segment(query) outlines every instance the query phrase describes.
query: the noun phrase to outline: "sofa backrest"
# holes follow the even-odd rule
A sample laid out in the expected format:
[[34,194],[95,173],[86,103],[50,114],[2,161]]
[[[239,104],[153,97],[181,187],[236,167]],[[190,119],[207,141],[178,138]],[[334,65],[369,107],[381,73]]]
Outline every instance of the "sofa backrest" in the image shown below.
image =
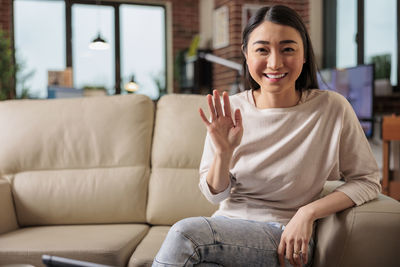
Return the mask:
[[217,207],[209,203],[203,196],[200,191],[198,186],[199,178],[199,166],[202,154],[204,142],[206,134],[206,129],[200,118],[198,111],[200,106],[207,112],[206,97],[197,95],[166,95],[160,99],[157,105],[151,159],[152,168],[149,185],[149,191],[147,211],[147,219],[150,224],[161,225],[170,225],[183,218],[194,216],[209,216],[215,211]]
[[12,186],[12,190],[18,221],[21,226],[94,223],[112,223],[145,222],[145,218],[151,142],[154,114],[154,104],[148,97],[140,95],[125,95],[87,98],[44,100],[22,100],[4,101],[0,103],[0,124],[2,128],[0,132],[0,175],[8,179]]

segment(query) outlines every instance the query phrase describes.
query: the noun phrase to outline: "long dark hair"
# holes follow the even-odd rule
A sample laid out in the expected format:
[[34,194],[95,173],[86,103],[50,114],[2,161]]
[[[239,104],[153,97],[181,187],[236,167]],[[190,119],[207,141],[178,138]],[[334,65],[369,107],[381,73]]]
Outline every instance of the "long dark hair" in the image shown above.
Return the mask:
[[[248,44],[249,37],[255,28],[259,26],[262,22],[267,21],[278,24],[289,26],[297,30],[302,38],[304,49],[304,56],[306,61],[303,65],[302,71],[295,83],[295,89],[300,91],[309,89],[318,88],[316,72],[317,71],[314,54],[310,38],[307,30],[300,16],[292,9],[286,6],[280,5],[275,5],[273,6],[260,8],[253,17],[252,16],[243,31],[242,44],[243,50],[243,54],[246,53]],[[248,69],[246,59],[243,55],[243,72],[245,84],[245,89],[257,89],[261,87],[251,76]]]

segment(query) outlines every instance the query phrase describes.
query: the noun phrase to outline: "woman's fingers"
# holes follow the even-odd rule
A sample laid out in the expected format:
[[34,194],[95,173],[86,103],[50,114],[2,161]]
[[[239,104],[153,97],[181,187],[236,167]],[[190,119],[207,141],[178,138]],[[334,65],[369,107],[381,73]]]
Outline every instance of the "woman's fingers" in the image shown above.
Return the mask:
[[199,109],[200,116],[203,121],[206,125],[206,126],[210,125],[210,123],[205,115],[203,110],[200,108]]
[[211,120],[214,121],[217,117],[215,110],[213,101],[213,97],[209,94],[207,96],[207,100],[211,116]]
[[217,90],[213,90],[213,95],[207,95],[207,100],[210,111],[212,121],[216,120],[219,117],[227,116],[227,117],[231,118],[231,112],[230,108],[229,95],[225,92],[224,91],[223,96],[224,108],[222,108],[220,97],[220,96]]
[[294,264],[293,255],[293,244],[292,246],[289,242],[289,244],[286,244],[286,259],[288,259],[291,265],[296,265]]
[[285,243],[281,241],[278,247],[278,254],[279,262],[281,267],[285,267],[285,249],[286,251]]
[[224,110],[225,116],[232,118],[231,117],[231,112],[230,105],[229,96],[227,92],[223,92],[223,98],[224,106]]
[[214,101],[216,116],[218,117],[222,117],[224,115],[222,109],[220,98],[220,96],[217,90],[215,90],[213,91],[214,97]]
[[302,250],[301,252],[302,242],[299,240],[294,242],[293,259],[295,265],[297,266],[301,266],[301,258]]

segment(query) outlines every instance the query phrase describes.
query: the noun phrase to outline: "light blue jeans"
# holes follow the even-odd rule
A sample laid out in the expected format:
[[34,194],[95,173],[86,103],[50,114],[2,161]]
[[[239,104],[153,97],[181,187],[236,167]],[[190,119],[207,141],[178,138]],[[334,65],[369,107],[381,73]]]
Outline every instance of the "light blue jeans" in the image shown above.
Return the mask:
[[[237,219],[231,219],[219,216],[210,218],[200,217],[196,217],[184,219],[178,222],[172,226],[153,263],[152,267],[167,266],[223,266],[227,267],[240,266],[252,267],[253,266],[266,266],[270,267],[279,266],[277,250],[284,227],[274,223],[267,223]],[[313,253],[314,243],[312,238],[309,244],[308,262],[306,266],[310,266]],[[286,259],[285,266],[292,266]]]

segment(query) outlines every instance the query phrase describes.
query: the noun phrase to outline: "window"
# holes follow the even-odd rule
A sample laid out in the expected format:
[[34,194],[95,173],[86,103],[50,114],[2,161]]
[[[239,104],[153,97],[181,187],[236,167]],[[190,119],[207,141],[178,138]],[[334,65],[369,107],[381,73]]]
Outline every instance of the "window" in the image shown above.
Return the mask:
[[[22,95],[22,87],[28,88],[29,96],[36,98],[47,98],[48,70],[63,71],[68,67],[72,67],[73,79],[73,88],[80,89],[87,87],[104,87],[109,94],[128,93],[124,90],[124,86],[134,75],[136,83],[140,86],[137,93],[146,95],[153,99],[159,98],[161,94],[166,92],[167,77],[166,64],[166,9],[163,5],[141,4],[135,4],[130,2],[71,0],[14,0],[14,31],[17,62],[25,64],[21,77],[17,76],[20,85],[17,88],[17,93]],[[87,46],[98,34],[110,44],[110,48],[106,50],[92,50]],[[29,73],[34,73],[28,78]],[[25,85],[20,83],[25,80]]]
[[391,59],[391,81],[392,85],[398,85],[397,72],[398,65],[397,62],[397,38],[396,15],[397,9],[396,0],[385,0],[385,4],[383,4],[379,1],[373,0],[365,0],[364,31],[365,31],[364,44],[364,62],[371,63],[372,56],[389,55]]
[[357,46],[356,42],[357,26],[357,8],[356,1],[342,0],[337,0],[337,10],[336,49],[337,50],[336,57],[336,67],[341,68],[352,67],[357,65]]
[[[87,87],[104,87],[109,94],[115,94],[115,49],[114,17],[114,8],[109,6],[95,5],[73,4],[72,9],[72,62],[74,82],[74,87],[81,89]],[[106,50],[93,50],[88,47],[89,43],[99,35],[110,44],[110,48]]]
[[23,88],[27,89],[27,92],[31,98],[47,98],[47,70],[64,70],[66,65],[65,54],[65,3],[62,1],[42,1],[14,0],[14,39],[16,57],[16,61],[20,66],[21,69],[17,75],[17,96],[21,96]]
[[165,45],[159,45],[165,43],[165,29],[164,25],[165,17],[165,13],[163,7],[149,6],[125,5],[120,5],[121,37],[121,62],[122,84],[128,83],[133,74],[139,86],[139,91],[155,99],[159,97],[160,93],[165,91],[165,76],[166,56]]
[[394,91],[398,91],[398,60],[398,38],[397,34],[398,30],[398,8],[399,0],[388,0],[383,2],[374,0],[324,0],[324,68],[336,68],[351,67],[360,64],[367,64],[372,62],[372,58],[376,56],[383,56],[387,55],[390,59],[391,71],[391,82],[394,87]]

